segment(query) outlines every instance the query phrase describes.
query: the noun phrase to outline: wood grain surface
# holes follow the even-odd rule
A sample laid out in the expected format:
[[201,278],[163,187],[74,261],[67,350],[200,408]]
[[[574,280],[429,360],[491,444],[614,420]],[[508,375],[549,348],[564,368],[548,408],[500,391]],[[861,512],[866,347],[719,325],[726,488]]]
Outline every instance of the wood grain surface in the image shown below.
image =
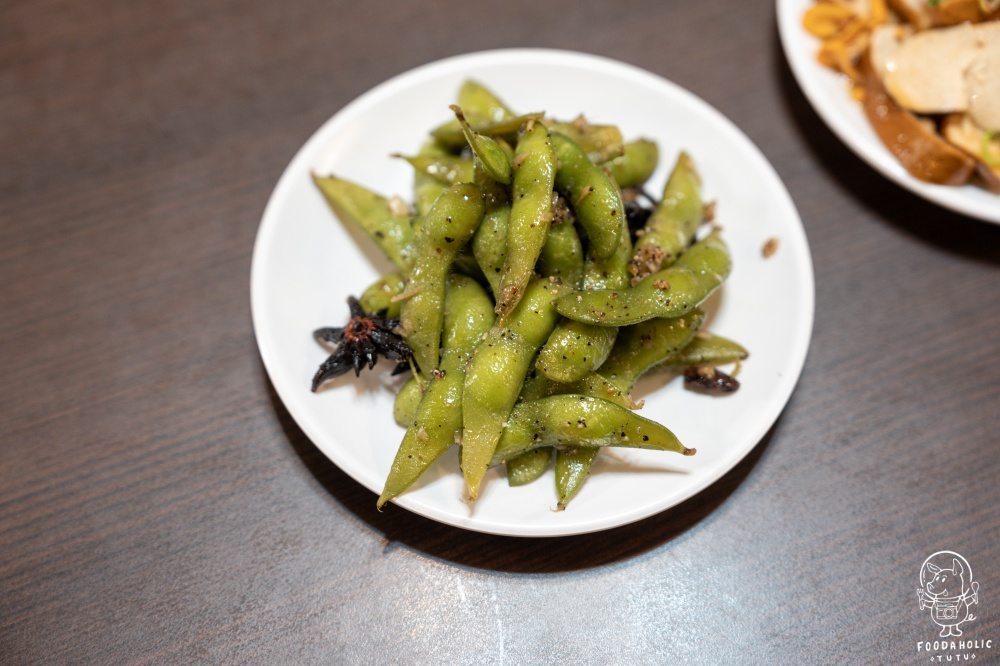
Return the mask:
[[[809,106],[788,70],[777,37],[773,4],[764,1],[422,3],[190,0],[156,3],[37,1],[0,3],[0,662],[4,664],[396,664],[925,663],[938,629],[916,601],[920,564],[937,550],[964,554],[981,588],[976,620],[962,626],[979,663],[1000,663],[1000,369],[1000,226],[967,219],[926,203],[877,175],[838,141]],[[391,505],[379,514],[374,496],[329,462],[300,431],[272,389],[257,352],[249,307],[250,255],[261,213],[273,186],[295,151],[324,120],[366,90],[391,76],[442,57],[486,48],[542,45],[601,54],[646,68],[695,92],[739,125],[775,166],[800,210],[814,256],[817,304],[814,335],[802,379],[780,419],[754,451],[718,483],[674,509],[629,526],[585,536],[553,539],[503,538],[448,528]]]

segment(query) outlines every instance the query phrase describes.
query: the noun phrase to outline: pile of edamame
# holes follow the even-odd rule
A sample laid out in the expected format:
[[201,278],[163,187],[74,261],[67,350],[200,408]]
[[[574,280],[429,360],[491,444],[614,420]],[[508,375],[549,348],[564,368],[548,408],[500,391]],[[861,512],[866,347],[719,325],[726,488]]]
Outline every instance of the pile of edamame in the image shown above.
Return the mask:
[[406,431],[378,501],[379,507],[405,491],[439,457],[457,443],[469,501],[477,499],[487,469],[504,464],[510,485],[534,482],[554,461],[558,508],[563,510],[581,487],[601,447],[629,447],[692,454],[667,427],[639,415],[629,394],[638,377],[654,368],[711,368],[745,359],[748,352],[736,342],[700,330],[706,316],[698,307],[730,274],[730,255],[719,230],[710,225],[711,208],[702,201],[700,178],[689,155],[680,154],[663,191],[639,229],[629,229],[631,204],[660,161],[656,143],[643,139],[626,142],[617,126],[555,120],[540,113],[518,115],[482,84],[467,80],[458,92],[453,119],[434,129],[417,155],[401,156],[415,168],[413,202],[386,197],[337,176],[313,176],[338,218],[365,231],[397,269],[364,290],[359,300],[365,311],[399,318],[398,332],[413,351],[414,374],[397,395],[393,416]]

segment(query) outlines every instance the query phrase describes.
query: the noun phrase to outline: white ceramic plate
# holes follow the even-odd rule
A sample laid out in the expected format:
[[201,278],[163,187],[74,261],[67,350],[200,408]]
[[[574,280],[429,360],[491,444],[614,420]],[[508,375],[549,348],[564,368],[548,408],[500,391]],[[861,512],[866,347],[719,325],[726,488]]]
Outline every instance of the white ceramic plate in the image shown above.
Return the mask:
[[794,76],[816,112],[838,137],[861,158],[880,173],[921,197],[951,210],[994,223],[1000,223],[1000,196],[973,185],[956,187],[931,184],[915,178],[908,173],[884,146],[866,119],[860,105],[850,95],[842,76],[819,64],[815,56],[820,42],[802,28],[802,18],[806,10],[813,4],[813,0],[777,0],[777,17],[780,39]]
[[[279,181],[264,212],[254,251],[251,283],[253,319],[260,352],[276,391],[301,428],[334,463],[374,493],[379,493],[404,431],[392,421],[393,396],[386,360],[358,380],[350,373],[313,395],[309,380],[328,353],[311,338],[314,328],[347,322],[346,296],[359,293],[390,266],[366,238],[348,229],[334,217],[309,178],[311,170],[348,177],[386,195],[410,196],[412,176],[408,163],[390,157],[391,152],[415,153],[431,128],[450,118],[449,108],[463,80],[473,77],[489,86],[517,111],[540,111],[569,120],[584,111],[592,122],[618,123],[627,138],[648,137],[658,141],[662,160],[649,188],[659,192],[680,149],[690,151],[701,173],[707,198],[717,200],[717,218],[733,253],[734,271],[712,301],[711,330],[740,341],[752,352],[740,375],[742,390],[718,399],[684,389],[682,379],[665,375],[642,381],[635,392],[647,401],[640,414],[664,423],[699,454],[691,456],[620,449],[602,457],[582,490],[565,511],[557,512],[552,470],[531,485],[511,489],[497,469],[490,472],[474,507],[463,502],[464,488],[455,450],[446,453],[396,504],[443,523],[487,533],[527,536],[569,535],[606,529],[635,521],[678,504],[713,483],[740,461],[768,431],[788,400],[804,363],[813,322],[814,292],[811,258],[801,222],[788,193],[765,158],[735,126],[699,98],[654,74],[605,58],[562,51],[517,49],[468,54],[425,65],[381,84],[340,110],[305,143]],[[781,242],[777,253],[765,260],[760,249],[772,236]]]

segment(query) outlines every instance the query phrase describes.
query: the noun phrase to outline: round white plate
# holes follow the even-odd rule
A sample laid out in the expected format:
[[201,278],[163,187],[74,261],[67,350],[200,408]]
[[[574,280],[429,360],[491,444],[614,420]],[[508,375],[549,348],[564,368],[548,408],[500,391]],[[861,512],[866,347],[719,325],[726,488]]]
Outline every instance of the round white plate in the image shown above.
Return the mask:
[[[390,153],[415,153],[430,129],[452,117],[448,109],[464,79],[473,78],[487,85],[518,112],[539,111],[570,120],[583,111],[591,122],[618,124],[626,138],[648,137],[658,141],[662,161],[649,186],[651,193],[660,191],[680,149],[688,150],[702,174],[706,198],[717,200],[717,223],[722,226],[733,255],[734,268],[728,281],[712,300],[711,330],[742,342],[752,353],[739,375],[743,388],[727,397],[708,397],[685,389],[681,378],[665,374],[641,381],[636,393],[647,400],[640,414],[668,425],[686,445],[699,449],[695,456],[616,449],[602,455],[585,486],[565,511],[556,512],[553,470],[529,486],[510,488],[497,469],[489,472],[476,505],[467,505],[455,449],[446,453],[396,504],[443,523],[481,532],[525,536],[569,535],[606,529],[635,521],[678,504],[713,483],[740,461],[768,431],[788,400],[803,366],[813,322],[814,290],[810,252],[801,222],[786,189],[762,154],[731,122],[694,95],[651,73],[605,58],[563,51],[518,49],[467,54],[422,66],[379,85],[338,112],[306,142],[281,177],[264,212],[254,251],[251,283],[253,319],[260,352],[275,389],[302,430],[339,468],[378,494],[404,431],[393,422],[392,362],[383,361],[359,380],[350,372],[315,394],[309,391],[311,376],[328,354],[310,335],[316,327],[345,325],[347,315],[346,296],[359,293],[390,266],[366,238],[348,229],[331,213],[310,179],[310,172],[334,173],[387,195],[412,196],[412,169]],[[780,241],[777,253],[765,260],[760,249],[770,237]]]
[[821,65],[815,58],[820,43],[802,27],[802,16],[815,0],[777,0],[777,17],[780,39],[792,72],[803,92],[817,113],[838,137],[855,153],[880,173],[921,197],[951,210],[994,223],[1000,223],[1000,196],[973,185],[955,187],[931,184],[917,179],[908,173],[883,144],[869,124],[859,103],[851,97],[842,76]]

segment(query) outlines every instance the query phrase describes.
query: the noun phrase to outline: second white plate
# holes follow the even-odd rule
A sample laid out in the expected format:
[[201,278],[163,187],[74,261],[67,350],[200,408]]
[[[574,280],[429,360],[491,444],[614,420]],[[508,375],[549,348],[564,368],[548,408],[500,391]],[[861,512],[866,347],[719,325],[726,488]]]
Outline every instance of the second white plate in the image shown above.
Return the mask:
[[[525,536],[568,535],[602,530],[639,520],[680,503],[719,479],[753,448],[777,419],[798,380],[810,341],[814,302],[812,263],[804,231],[789,195],[767,160],[732,123],[697,97],[655,74],[601,57],[564,51],[517,49],[463,55],[420,67],[379,85],[338,112],[305,143],[281,177],[264,212],[254,251],[251,281],[253,319],[260,352],[275,389],[300,427],[335,464],[378,495],[404,431],[392,421],[393,394],[387,386],[386,361],[357,381],[351,376],[316,394],[309,392],[310,378],[328,353],[312,340],[311,331],[320,326],[343,325],[347,318],[346,296],[359,293],[389,266],[367,240],[335,219],[311,181],[309,172],[336,173],[387,195],[411,196],[412,171],[405,162],[389,157],[393,152],[415,153],[431,128],[446,120],[462,80],[474,78],[489,86],[518,112],[540,111],[569,120],[583,112],[591,122],[618,124],[626,138],[649,137],[660,144],[661,163],[648,188],[659,192],[679,151],[688,150],[702,175],[706,197],[717,202],[717,217],[733,255],[734,271],[714,300],[710,330],[742,342],[752,353],[739,376],[743,387],[735,394],[716,399],[685,390],[680,378],[663,375],[642,381],[636,391],[647,400],[640,414],[668,425],[686,445],[699,449],[695,457],[620,449],[601,457],[586,485],[565,511],[557,512],[552,471],[528,486],[511,489],[496,470],[490,472],[475,506],[463,502],[464,487],[454,450],[445,454],[411,490],[394,501],[405,509],[447,524],[488,533]],[[776,254],[765,259],[760,249],[772,237],[780,242]]]
[[805,31],[802,25],[802,17],[814,0],[777,0],[777,20],[782,46],[794,76],[803,92],[819,116],[848,147],[877,171],[898,184],[925,199],[948,209],[1000,225],[1000,196],[973,185],[955,186],[936,185],[922,181],[910,175],[881,142],[865,116],[860,104],[851,97],[842,76],[819,64],[815,57],[820,42]]

